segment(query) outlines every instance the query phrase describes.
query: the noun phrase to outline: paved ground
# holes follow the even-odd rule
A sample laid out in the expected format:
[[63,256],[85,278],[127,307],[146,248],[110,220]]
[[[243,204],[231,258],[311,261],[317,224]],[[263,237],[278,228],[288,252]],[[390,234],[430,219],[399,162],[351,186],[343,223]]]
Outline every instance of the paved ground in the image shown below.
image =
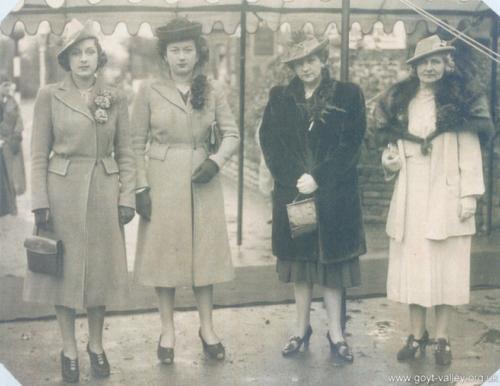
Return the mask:
[[[258,385],[283,386],[294,385],[371,386],[421,384],[460,385],[478,385],[483,382],[439,382],[439,377],[445,379],[451,375],[459,377],[488,377],[500,368],[500,335],[498,320],[500,312],[500,289],[473,292],[472,305],[457,308],[451,323],[451,332],[454,361],[449,368],[437,368],[430,348],[426,357],[408,365],[395,361],[395,353],[403,343],[407,319],[406,307],[381,298],[350,301],[348,307],[351,319],[348,325],[349,339],[356,357],[353,365],[339,368],[332,363],[326,338],[326,318],[320,302],[313,303],[312,320],[313,333],[310,350],[292,359],[281,358],[280,349],[286,340],[293,323],[294,307],[289,305],[217,309],[214,314],[217,329],[227,348],[227,360],[221,364],[205,359],[197,336],[198,320],[196,311],[176,312],[177,339],[175,364],[170,366],[158,365],[155,352],[159,330],[159,319],[156,313],[137,314],[107,317],[105,331],[105,346],[112,365],[112,376],[104,381],[96,380],[90,375],[88,359],[84,350],[86,343],[86,320],[78,318],[77,327],[82,375],[80,384],[113,386],[172,385],[178,386],[197,385]],[[0,361],[26,386],[61,385],[59,362],[60,341],[56,320],[17,322],[0,324]],[[425,376],[427,380],[434,375],[434,382],[423,382]],[[391,377],[411,377],[408,381]]]

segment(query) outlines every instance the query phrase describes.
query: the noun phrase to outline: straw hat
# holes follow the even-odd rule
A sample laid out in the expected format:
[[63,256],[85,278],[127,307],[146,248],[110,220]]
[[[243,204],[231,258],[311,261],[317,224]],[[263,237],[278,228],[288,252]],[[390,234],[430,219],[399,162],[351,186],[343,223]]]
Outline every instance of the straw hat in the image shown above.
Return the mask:
[[407,60],[408,64],[414,63],[419,60],[430,55],[438,53],[452,52],[456,49],[449,45],[446,41],[442,40],[436,35],[431,36],[421,40],[417,43],[415,51],[413,57]]
[[60,62],[66,51],[75,44],[86,39],[92,38],[98,40],[98,37],[96,33],[93,28],[93,25],[91,21],[87,21],[81,28],[72,34],[68,35],[64,41],[64,45],[59,51],[57,55],[58,61]]
[[295,35],[295,39],[289,43],[288,51],[282,60],[283,63],[287,63],[289,64],[294,61],[304,58],[310,55],[318,52],[324,49],[328,44],[328,40],[326,39],[318,40],[314,35],[302,33]]
[[202,27],[201,23],[196,22],[192,22],[187,19],[182,17],[179,17],[172,20],[164,26],[160,27],[156,29],[155,34],[159,39],[168,43],[177,42],[187,40],[195,39],[199,37],[202,33]]

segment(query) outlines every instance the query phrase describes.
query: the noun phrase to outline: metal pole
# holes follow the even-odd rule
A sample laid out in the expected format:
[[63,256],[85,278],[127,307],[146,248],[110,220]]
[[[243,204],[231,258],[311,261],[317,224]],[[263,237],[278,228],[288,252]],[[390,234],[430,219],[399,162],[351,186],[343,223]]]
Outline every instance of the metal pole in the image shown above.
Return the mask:
[[245,100],[246,56],[246,37],[247,33],[246,24],[246,9],[247,1],[243,0],[242,3],[240,18],[240,76],[239,89],[240,93],[239,98],[239,126],[240,140],[239,153],[238,176],[238,197],[237,220],[237,244],[238,246],[242,245],[243,201],[244,179],[244,154],[245,132],[244,122],[245,114]]
[[[349,43],[350,21],[350,0],[342,0],[342,8],[341,31],[341,58],[340,79],[345,82],[349,80]],[[346,330],[347,315],[346,294],[345,288],[342,292],[341,317],[341,323],[342,331]]]
[[[492,223],[494,180],[494,156],[496,132],[496,126],[495,128],[495,133],[489,145],[488,152],[488,179],[487,210],[487,214],[486,231],[489,236],[492,230]],[[490,94],[490,109],[493,122],[496,123],[497,90],[496,83],[497,85],[497,63],[492,60],[491,71]],[[491,17],[491,48],[494,52],[498,52],[498,43],[499,33],[498,16],[494,14]]]
[[341,31],[341,62],[340,77],[341,81],[348,81],[349,77],[349,42],[350,20],[350,0],[342,0],[342,8]]

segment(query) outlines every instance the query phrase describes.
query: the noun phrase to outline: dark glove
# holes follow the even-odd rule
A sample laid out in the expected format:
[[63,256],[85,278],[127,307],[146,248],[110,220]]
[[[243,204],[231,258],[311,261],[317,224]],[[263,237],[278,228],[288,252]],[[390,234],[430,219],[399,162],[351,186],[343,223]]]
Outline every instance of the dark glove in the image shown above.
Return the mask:
[[129,207],[123,206],[119,206],[119,221],[121,225],[125,225],[131,221],[134,218],[135,214],[135,209]]
[[151,197],[150,199],[149,189],[147,189],[140,192],[141,193],[136,193],[136,210],[139,215],[144,219],[150,222],[152,209]]
[[19,152],[21,145],[21,140],[17,138],[12,138],[9,144],[11,152],[15,155],[16,154]]
[[40,208],[42,209],[37,209],[33,211],[35,219],[35,225],[40,228],[46,228],[48,224],[50,216],[50,212],[49,208]]
[[207,183],[218,173],[219,169],[218,165],[211,159],[207,158],[194,172],[192,176],[192,182],[197,183]]

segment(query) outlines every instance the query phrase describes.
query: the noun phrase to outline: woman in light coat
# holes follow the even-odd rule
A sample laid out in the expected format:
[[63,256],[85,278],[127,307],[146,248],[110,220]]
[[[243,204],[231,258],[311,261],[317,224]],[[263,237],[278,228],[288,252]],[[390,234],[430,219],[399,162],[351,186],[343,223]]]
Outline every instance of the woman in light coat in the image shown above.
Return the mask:
[[455,49],[434,35],[418,42],[413,58],[407,61],[413,68],[413,74],[407,79],[391,87],[376,108],[376,139],[379,144],[388,146],[381,157],[387,179],[396,179],[387,222],[387,232],[390,238],[390,251],[387,290],[387,298],[410,305],[410,334],[405,345],[397,354],[398,361],[412,360],[418,352],[422,353],[430,340],[425,325],[427,308],[434,307],[436,312],[436,337],[435,358],[437,365],[448,365],[452,358],[448,332],[448,325],[453,306],[469,303],[471,238],[475,231],[476,200],[484,193],[481,153],[479,135],[488,133],[492,128],[486,99],[471,86],[455,68],[451,54]]
[[86,308],[89,326],[89,341],[87,348],[94,376],[109,376],[110,369],[102,344],[102,335],[105,306],[123,301],[127,295],[127,270],[123,226],[134,217],[134,198],[135,162],[129,136],[127,105],[126,97],[117,89],[105,85],[97,74],[99,68],[105,64],[105,56],[90,23],[68,39],[57,60],[68,73],[64,81],[41,88],[35,103],[32,140],[32,204],[36,225],[41,235],[62,240],[64,250],[62,278],[27,271],[23,299],[33,302],[54,304],[63,340],[61,359],[63,380],[76,383],[79,378],[78,357],[74,326],[76,309]]
[[[159,53],[167,66],[161,78],[145,81],[141,86],[133,103],[132,126],[138,171],[137,180],[137,211],[140,215],[134,280],[143,285],[155,287],[158,295],[162,328],[157,350],[158,359],[165,364],[173,363],[175,338],[173,318],[175,287],[192,285],[198,305],[201,326],[199,336],[208,355],[218,359],[224,359],[224,348],[214,330],[212,320],[213,284],[229,281],[234,277],[227,232],[222,189],[218,171],[238,148],[239,136],[233,116],[221,88],[201,73],[208,58],[208,49],[201,35],[201,24],[191,22],[183,18],[177,18],[157,30]],[[208,147],[210,131],[215,122],[220,129],[222,140],[219,149],[213,154],[209,154]]]

